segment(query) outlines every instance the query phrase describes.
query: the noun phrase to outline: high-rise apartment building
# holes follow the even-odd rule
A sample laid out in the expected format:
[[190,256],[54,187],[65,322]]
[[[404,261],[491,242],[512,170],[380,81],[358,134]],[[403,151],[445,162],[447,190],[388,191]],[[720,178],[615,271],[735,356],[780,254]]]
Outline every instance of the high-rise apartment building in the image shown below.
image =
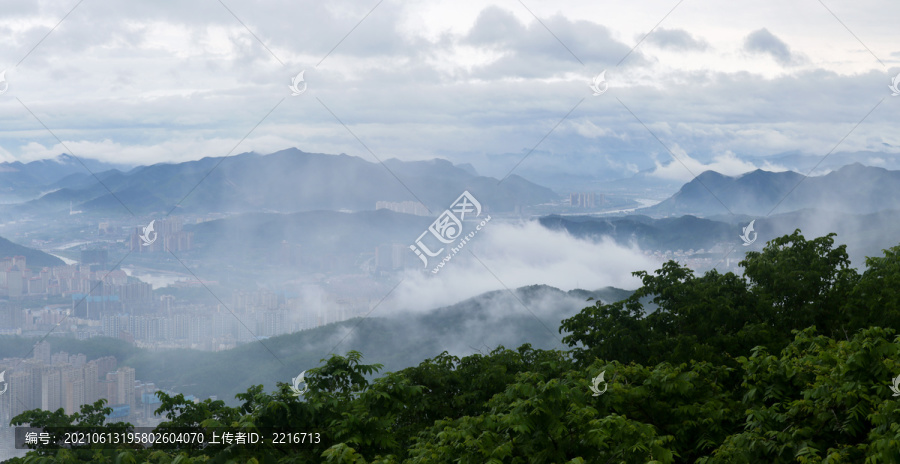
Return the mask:
[[595,194],[592,192],[588,193],[574,193],[570,194],[570,206],[580,207],[585,208],[591,208],[595,207]]
[[86,404],[91,404],[100,399],[99,382],[98,378],[99,374],[98,364],[94,361],[86,363],[83,367],[84,389],[84,400]]
[[135,408],[134,388],[135,374],[135,369],[128,367],[120,367],[116,374],[116,380],[117,398],[118,404],[125,404],[130,406],[133,411]]
[[[154,227],[153,233],[148,231],[148,235],[144,236],[143,230],[145,226],[137,226],[133,231],[130,240],[130,250],[138,253],[168,251],[183,251],[192,249],[192,232],[186,232],[182,230],[183,225],[180,217],[170,217],[166,219],[157,220],[153,223]],[[141,237],[145,237],[149,241],[146,241]],[[152,240],[152,244],[147,242]]]
[[57,367],[46,366],[42,374],[42,386],[41,409],[49,411],[56,411],[63,406],[61,393],[62,391],[62,384],[61,369]]
[[11,374],[7,373],[6,379],[9,384],[8,389],[5,395],[9,395],[11,416],[15,416],[27,410],[33,409],[33,402],[32,375],[31,371],[23,370],[14,370]]
[[74,368],[70,366],[62,367],[62,382],[63,392],[62,396],[63,402],[63,406],[67,414],[72,414],[79,411],[81,405],[85,403],[84,392],[84,381],[83,370],[79,368]]
[[51,358],[51,347],[49,342],[43,341],[34,345],[33,359],[40,361],[49,366],[52,363]]

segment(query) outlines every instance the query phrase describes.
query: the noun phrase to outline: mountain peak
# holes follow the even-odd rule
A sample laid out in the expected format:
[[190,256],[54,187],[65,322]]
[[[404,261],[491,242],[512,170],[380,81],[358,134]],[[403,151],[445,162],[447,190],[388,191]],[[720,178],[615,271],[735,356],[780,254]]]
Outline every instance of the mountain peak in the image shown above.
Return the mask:
[[707,170],[696,176],[695,180],[699,180],[714,179],[719,180],[729,178],[732,176],[728,176],[713,170]]
[[879,168],[865,165],[859,162],[853,162],[855,163],[848,164],[836,170],[835,172],[850,171],[859,171],[873,169],[879,169],[883,170],[883,168]]
[[76,164],[77,160],[74,156],[64,153],[63,153],[52,159],[54,161],[60,164],[69,165]]
[[747,177],[764,175],[770,172],[771,171],[766,171],[761,168],[757,168],[757,169],[750,171],[744,173],[738,176],[738,178],[743,177]]

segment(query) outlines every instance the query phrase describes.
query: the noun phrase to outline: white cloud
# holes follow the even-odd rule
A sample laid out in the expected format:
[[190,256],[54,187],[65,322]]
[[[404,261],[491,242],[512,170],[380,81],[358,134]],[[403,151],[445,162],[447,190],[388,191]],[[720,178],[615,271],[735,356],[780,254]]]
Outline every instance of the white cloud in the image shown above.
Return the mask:
[[740,159],[730,150],[715,156],[709,163],[704,163],[693,158],[676,146],[673,150],[678,159],[663,163],[656,161],[656,169],[652,171],[650,175],[661,179],[681,181],[686,183],[703,172],[710,170],[729,176],[734,176],[758,169],[763,169],[769,171],[786,171],[785,167],[775,164],[764,162],[758,166],[751,162]]
[[[51,1],[5,9],[0,24],[0,68],[6,68],[11,90],[0,97],[0,155],[23,160],[63,152],[44,124],[81,157],[140,163],[184,160],[223,155],[246,136],[238,151],[272,151],[292,146],[313,152],[367,154],[329,110],[381,156],[415,159],[471,153],[511,153],[530,150],[580,99],[585,99],[539,148],[590,162],[600,146],[623,166],[653,167],[648,154],[661,147],[622,105],[661,136],[693,153],[735,151],[759,156],[791,150],[825,154],[887,92],[885,72],[900,64],[895,48],[891,13],[900,13],[900,5],[864,0],[860,6],[836,3],[832,11],[861,36],[867,47],[892,67],[886,71],[823,7],[768,1],[711,9],[688,3],[678,6],[642,44],[637,43],[672,7],[662,0],[604,10],[585,0],[567,3],[527,2],[539,21],[520,5],[469,0],[410,3],[387,0],[369,14],[373,5],[234,1],[227,4],[255,37],[224,8],[166,0],[152,4],[83,2],[20,65],[16,65],[73,6]],[[900,145],[888,112],[876,111],[842,143],[841,150],[871,148],[865,140],[882,139],[887,152]],[[611,87],[602,97],[591,97],[586,83],[600,70],[607,69]],[[304,68],[311,90],[302,97],[288,98],[290,78]],[[747,38],[758,36],[763,23],[767,36],[749,43],[763,55],[744,53]],[[581,173],[585,162],[570,163]],[[772,57],[792,64],[782,67]],[[499,24],[508,33],[496,35]]]
[[[640,280],[630,275],[632,271],[655,270],[659,265],[642,254],[639,249],[620,246],[607,238],[596,243],[574,238],[566,232],[549,230],[534,221],[521,224],[500,223],[491,221],[436,274],[410,272],[391,297],[388,306],[395,309],[412,310],[445,306],[493,290],[515,289],[523,286],[543,284],[566,290],[577,288],[593,290],[609,286],[620,288],[638,288]],[[470,248],[475,257],[468,252]]]

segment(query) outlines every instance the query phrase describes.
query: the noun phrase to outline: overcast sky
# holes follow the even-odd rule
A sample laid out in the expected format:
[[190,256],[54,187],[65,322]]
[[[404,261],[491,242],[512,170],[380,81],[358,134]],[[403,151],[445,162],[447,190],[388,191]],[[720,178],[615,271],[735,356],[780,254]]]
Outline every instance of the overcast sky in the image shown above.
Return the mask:
[[[900,141],[896,125],[899,101],[887,87],[900,71],[900,2],[865,0],[723,2],[710,0],[586,1],[357,1],[321,2],[222,0],[131,2],[106,0],[2,1],[0,63],[9,89],[0,96],[0,160],[31,161],[69,152],[77,156],[127,164],[181,161],[251,151],[266,153],[292,147],[311,152],[351,154],[372,161],[396,158],[407,160],[443,157],[495,175],[540,144],[525,163],[631,170],[672,162],[666,147],[689,162],[739,172],[765,163],[746,158],[794,151],[821,157],[841,142],[838,151],[870,150],[896,154]],[[605,69],[609,90],[596,97],[588,87],[593,77]],[[290,80],[303,70],[307,92],[291,97]],[[683,175],[683,165],[668,164],[673,176]]]

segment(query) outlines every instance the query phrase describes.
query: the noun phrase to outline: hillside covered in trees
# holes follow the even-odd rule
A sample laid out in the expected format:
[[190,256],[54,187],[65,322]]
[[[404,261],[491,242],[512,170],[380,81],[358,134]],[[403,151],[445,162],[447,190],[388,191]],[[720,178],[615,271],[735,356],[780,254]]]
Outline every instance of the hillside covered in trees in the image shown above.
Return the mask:
[[[308,390],[298,399],[285,383],[269,393],[259,386],[237,395],[242,404],[231,408],[221,401],[188,402],[180,395],[164,398],[159,411],[169,419],[159,429],[233,427],[251,431],[270,427],[322,433],[320,443],[285,446],[213,445],[202,448],[184,443],[180,449],[139,449],[108,445],[69,449],[38,449],[12,463],[139,462],[164,463],[474,463],[900,463],[900,397],[892,396],[892,380],[900,374],[900,244],[868,260],[862,274],[851,267],[844,246],[834,247],[833,235],[807,240],[797,231],[769,242],[762,252],[750,252],[742,263],[743,276],[712,271],[700,276],[670,260],[654,273],[639,272],[643,285],[627,299],[609,304],[597,302],[564,321],[559,329],[568,351],[534,349],[529,345],[460,358],[444,354],[397,372],[378,373],[381,366],[364,364],[363,354],[354,351],[328,359],[306,373]],[[102,424],[108,409],[99,402],[76,415],[36,410],[15,417],[13,423],[40,426],[80,425],[101,429],[123,429],[127,424]],[[598,396],[591,391],[592,379],[603,373],[606,391]],[[649,296],[658,309],[650,313],[642,303]]]

